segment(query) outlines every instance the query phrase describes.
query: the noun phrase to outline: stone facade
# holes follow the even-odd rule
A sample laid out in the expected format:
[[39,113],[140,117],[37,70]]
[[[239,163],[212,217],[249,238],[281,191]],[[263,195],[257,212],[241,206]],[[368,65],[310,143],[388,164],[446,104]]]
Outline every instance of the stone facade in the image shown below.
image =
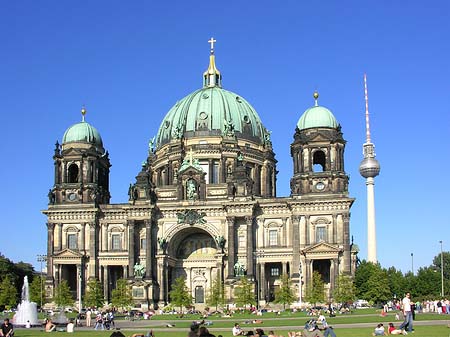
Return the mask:
[[[149,146],[148,157],[128,192],[128,203],[109,204],[109,155],[103,148],[82,139],[56,145],[54,157],[55,167],[55,183],[49,193],[49,205],[46,211],[48,236],[47,259],[48,276],[45,289],[49,295],[62,279],[67,280],[74,294],[84,293],[88,279],[97,278],[103,283],[105,300],[109,301],[119,278],[129,279],[136,305],[144,308],[167,305],[172,282],[178,277],[184,277],[197,306],[203,306],[213,281],[219,279],[224,283],[227,302],[233,302],[235,284],[242,274],[253,283],[258,303],[262,305],[272,300],[282,274],[288,274],[300,295],[298,285],[303,277],[302,291],[311,280],[313,271],[319,271],[326,285],[327,297],[331,295],[339,274],[353,274],[357,257],[350,241],[350,208],[354,200],[348,196],[348,177],[344,170],[344,141],[340,128],[318,127],[301,130],[293,128],[294,138],[291,148],[294,171],[291,181],[291,196],[276,197],[276,162],[268,132],[260,138],[246,134],[245,126],[237,130],[228,124],[221,132],[203,130],[184,132],[181,127],[171,139]],[[198,121],[204,121],[206,117],[199,115]]]

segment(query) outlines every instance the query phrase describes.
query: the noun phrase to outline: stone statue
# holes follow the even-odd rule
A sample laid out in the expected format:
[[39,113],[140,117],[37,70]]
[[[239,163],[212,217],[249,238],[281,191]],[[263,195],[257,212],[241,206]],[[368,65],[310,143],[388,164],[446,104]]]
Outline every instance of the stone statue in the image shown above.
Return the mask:
[[157,239],[160,249],[164,251],[167,246],[167,240],[164,238],[160,237]]
[[150,140],[148,144],[149,149],[149,153],[154,153],[155,149],[155,137],[154,137],[151,139]]
[[181,128],[180,126],[176,126],[172,133],[173,138],[177,139],[181,139],[182,137],[182,133]]
[[136,187],[130,183],[128,191],[129,199],[129,201],[133,201],[134,204],[134,202],[138,197],[138,192]]
[[224,247],[225,247],[225,243],[226,241],[224,237],[220,235],[221,236],[217,236],[216,235],[215,240],[219,248],[223,251]]
[[145,267],[143,265],[136,263],[133,268],[134,270],[134,276],[140,278],[142,278],[144,276],[145,272]]
[[223,134],[228,137],[234,137],[235,135],[234,125],[231,120],[227,121],[226,119],[224,125],[224,130]]
[[244,276],[246,272],[245,267],[238,261],[237,261],[234,266],[235,277],[236,276]]
[[48,194],[49,201],[50,202],[47,204],[52,205],[55,203],[55,195],[54,193],[50,188]]
[[197,196],[196,189],[196,183],[193,181],[195,180],[189,179],[187,183],[187,199],[191,200],[195,200]]

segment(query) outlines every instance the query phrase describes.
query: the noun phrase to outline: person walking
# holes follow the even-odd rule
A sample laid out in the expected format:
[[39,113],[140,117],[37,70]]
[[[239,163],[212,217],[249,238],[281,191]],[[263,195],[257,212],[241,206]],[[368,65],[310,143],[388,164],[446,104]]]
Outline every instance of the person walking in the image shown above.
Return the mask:
[[90,308],[88,308],[86,312],[86,326],[89,327],[91,326],[91,318],[92,312]]
[[410,297],[411,297],[410,293],[408,291],[402,301],[402,309],[404,316],[404,320],[402,324],[399,327],[400,330],[404,330],[408,329],[408,332],[412,332],[413,328],[413,319],[411,301]]

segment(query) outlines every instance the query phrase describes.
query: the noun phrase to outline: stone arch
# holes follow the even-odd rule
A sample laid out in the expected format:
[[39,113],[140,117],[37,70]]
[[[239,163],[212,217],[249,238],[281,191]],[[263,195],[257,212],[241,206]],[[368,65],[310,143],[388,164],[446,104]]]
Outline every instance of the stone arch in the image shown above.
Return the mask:
[[220,250],[214,236],[204,229],[192,226],[177,231],[171,238],[167,239],[168,245],[167,252],[173,258],[182,260],[194,257],[214,258],[214,255]]

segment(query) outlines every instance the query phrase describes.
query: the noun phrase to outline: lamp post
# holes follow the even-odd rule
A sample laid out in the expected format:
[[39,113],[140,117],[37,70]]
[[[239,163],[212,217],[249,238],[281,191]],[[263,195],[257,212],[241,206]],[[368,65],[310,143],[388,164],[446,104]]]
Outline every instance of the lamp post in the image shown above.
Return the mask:
[[413,276],[414,274],[414,266],[413,253],[411,253],[411,270]]
[[302,265],[300,262],[299,269],[299,305],[301,309],[302,303],[302,281],[303,277],[302,272]]
[[40,254],[38,255],[37,256],[37,261],[40,262],[40,270],[41,286],[40,293],[41,297],[40,302],[40,307],[42,311],[43,301],[43,262],[46,262],[47,260],[47,256],[45,255]]
[[438,242],[440,243],[441,257],[441,292],[442,300],[444,297],[444,279],[443,262],[443,241],[441,240]]

